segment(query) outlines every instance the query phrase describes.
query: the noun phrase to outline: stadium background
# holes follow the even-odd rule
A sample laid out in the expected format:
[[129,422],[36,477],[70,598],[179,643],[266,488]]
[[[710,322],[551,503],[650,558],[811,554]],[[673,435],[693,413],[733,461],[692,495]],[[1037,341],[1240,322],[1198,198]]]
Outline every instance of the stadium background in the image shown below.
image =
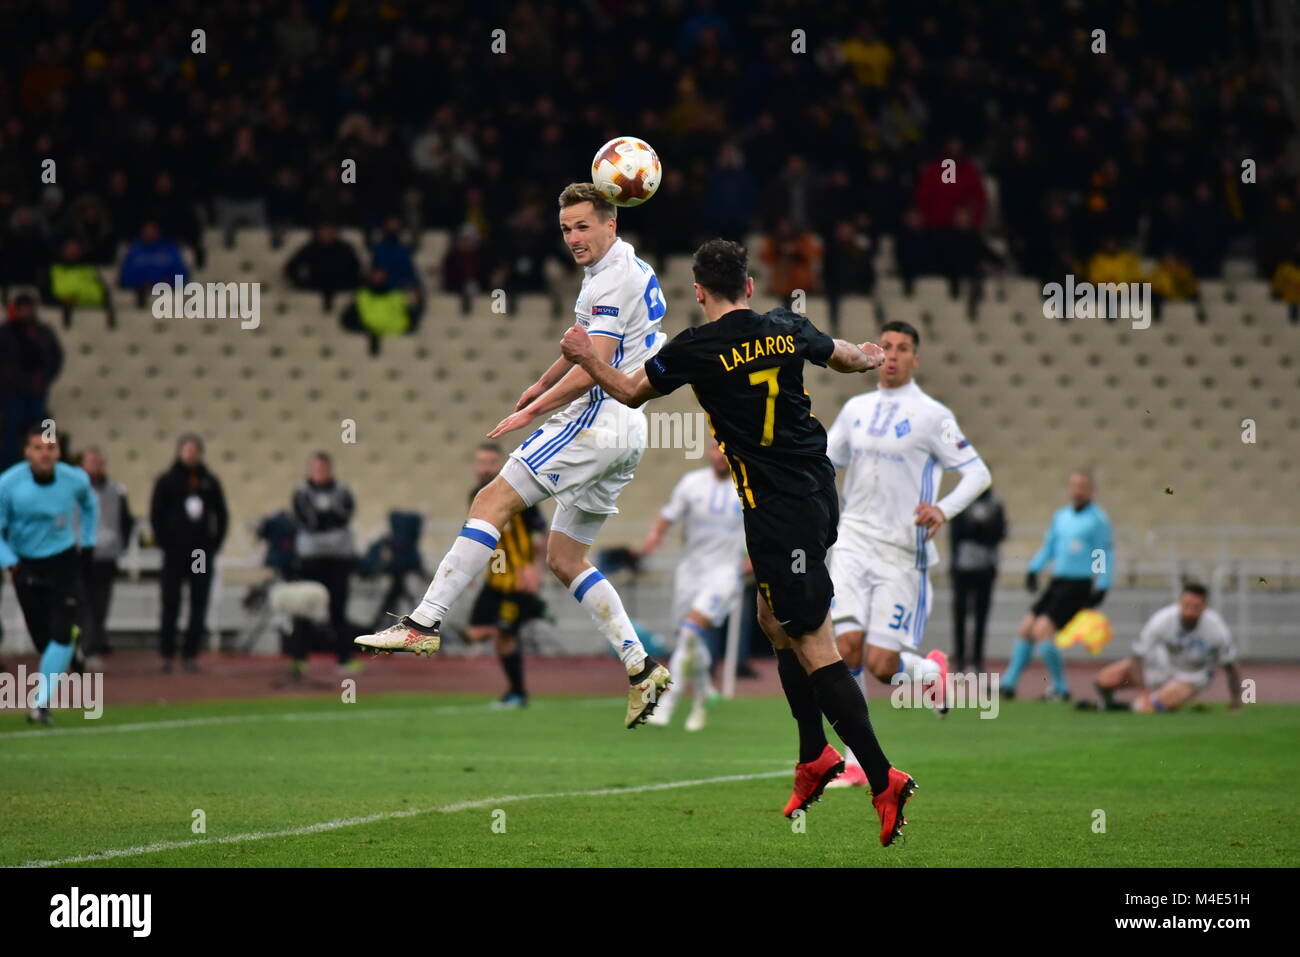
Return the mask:
[[[463,516],[471,449],[553,357],[580,276],[565,260],[552,217],[559,187],[584,178],[594,147],[622,132],[654,144],[668,173],[656,198],[620,215],[620,232],[660,269],[670,334],[699,319],[690,296],[689,250],[712,234],[744,239],[754,255],[762,309],[805,287],[809,318],[852,339],[872,337],[878,320],[906,318],[922,330],[921,386],[952,408],[989,465],[1011,524],[990,631],[990,656],[1004,655],[1026,600],[1018,582],[1073,466],[1092,466],[1117,533],[1116,586],[1107,603],[1121,650],[1186,574],[1204,578],[1248,657],[1293,659],[1300,609],[1296,299],[1295,26],[1284,3],[906,4],[526,4],[154,4],[1,3],[8,24],[0,103],[0,274],[7,295],[42,286],[67,237],[76,236],[111,288],[115,326],[96,311],[41,306],[67,354],[47,406],[73,452],[98,444],[140,513],[181,432],[199,431],[233,515],[210,624],[232,638],[244,625],[244,586],[267,575],[249,525],[286,505],[311,450],[327,449],[356,497],[362,546],[379,537],[393,508],[424,512],[423,554],[431,569]],[[282,268],[317,223],[336,223],[366,268],[388,217],[398,216],[425,304],[418,327],[379,346],[340,328],[347,290],[323,310],[321,294],[291,287]],[[118,280],[120,263],[148,218],[180,246],[193,280],[261,283],[261,325],[253,331],[233,319],[160,319]],[[1136,268],[1141,279],[1163,264],[1168,297],[1154,326],[1042,317],[1042,283]],[[678,476],[700,465],[677,450],[651,450],[598,545],[636,545]],[[157,620],[156,552],[138,542],[126,559],[110,626],[151,648]],[[662,634],[672,551],[665,549],[626,596],[633,615]],[[549,650],[598,654],[601,644],[560,592]],[[867,381],[811,372],[808,385],[823,422]],[[927,646],[949,643],[946,575],[939,571]],[[8,583],[1,604],[8,653],[23,650],[23,630]],[[355,589],[352,618],[367,622],[380,599],[380,585]],[[822,258],[806,283],[783,257],[796,248]],[[958,158],[959,194],[938,185],[938,160]],[[241,213],[253,218],[226,245],[222,222]],[[57,159],[57,187],[40,183],[43,159]],[[688,399],[672,397],[656,411],[694,411]],[[1106,54],[1089,51],[1095,28],[1106,29]],[[356,183],[340,183],[341,163],[356,161]],[[202,28],[207,52],[191,53],[191,30]],[[1242,443],[1244,418],[1256,421],[1258,441]],[[1242,183],[1242,160],[1254,160],[1257,182]],[[341,442],[343,420],[355,422],[357,442]],[[807,52],[792,53],[792,31],[804,31]],[[498,288],[510,311],[491,309]]]

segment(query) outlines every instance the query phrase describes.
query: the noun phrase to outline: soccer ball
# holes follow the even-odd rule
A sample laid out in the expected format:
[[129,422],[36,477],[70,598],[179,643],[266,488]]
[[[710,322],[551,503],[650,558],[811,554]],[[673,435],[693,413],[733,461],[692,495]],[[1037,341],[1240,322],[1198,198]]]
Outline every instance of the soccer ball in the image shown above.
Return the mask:
[[661,179],[661,167],[659,159],[653,148],[643,140],[629,136],[620,136],[609,141],[596,152],[592,162],[592,182],[614,205],[629,207],[642,204],[655,194]]
[[1055,640],[1058,647],[1066,648],[1076,643],[1082,644],[1094,655],[1099,654],[1113,637],[1113,629],[1107,617],[1101,612],[1095,609],[1083,609],[1078,612],[1057,635]]

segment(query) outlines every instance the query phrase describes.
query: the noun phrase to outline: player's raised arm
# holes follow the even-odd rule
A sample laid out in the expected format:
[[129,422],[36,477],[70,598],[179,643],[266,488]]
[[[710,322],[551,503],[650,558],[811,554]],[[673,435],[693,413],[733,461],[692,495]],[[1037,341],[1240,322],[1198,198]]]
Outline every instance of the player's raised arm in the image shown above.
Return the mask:
[[563,358],[558,358],[535,383],[527,388],[521,395],[515,406],[515,411],[520,411],[558,383],[572,368],[572,364]]
[[[552,386],[504,419],[488,434],[487,438],[495,438],[528,425],[536,419],[564,407],[590,389],[596,380],[583,369],[574,366],[562,358],[556,362],[568,366],[568,371]],[[593,362],[608,368],[618,344],[616,340],[602,336],[591,343]]]
[[602,354],[601,347],[606,337],[601,336],[594,340],[576,323],[564,335],[561,346],[565,359],[576,364],[609,395],[622,404],[635,408],[660,395],[650,384],[643,366],[630,376],[615,369],[609,364],[609,356]]
[[877,344],[866,342],[856,345],[840,339],[834,339],[835,347],[826,364],[834,371],[844,373],[866,372],[878,368],[884,361],[884,352]]

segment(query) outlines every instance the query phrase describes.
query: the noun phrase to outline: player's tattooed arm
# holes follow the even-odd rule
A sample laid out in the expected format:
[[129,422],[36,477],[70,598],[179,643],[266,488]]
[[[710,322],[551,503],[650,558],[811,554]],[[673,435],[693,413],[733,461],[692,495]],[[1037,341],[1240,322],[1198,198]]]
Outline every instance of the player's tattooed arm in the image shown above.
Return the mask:
[[600,349],[603,340],[613,341],[604,336],[593,338],[583,329],[575,323],[564,335],[560,346],[564,357],[580,366],[606,393],[622,404],[635,408],[660,395],[650,384],[643,367],[630,376],[615,369],[609,364],[610,355],[603,355]]
[[[593,377],[581,368],[571,366],[566,374],[556,383],[521,409],[506,417],[488,434],[488,438],[495,438],[524,427],[540,417],[563,407],[579,397],[595,384]],[[617,340],[601,335],[592,345],[593,357],[607,368],[618,346]]]
[[884,352],[877,344],[866,342],[857,345],[836,338],[834,351],[827,361],[828,367],[837,372],[845,373],[866,372],[877,368],[884,363]]

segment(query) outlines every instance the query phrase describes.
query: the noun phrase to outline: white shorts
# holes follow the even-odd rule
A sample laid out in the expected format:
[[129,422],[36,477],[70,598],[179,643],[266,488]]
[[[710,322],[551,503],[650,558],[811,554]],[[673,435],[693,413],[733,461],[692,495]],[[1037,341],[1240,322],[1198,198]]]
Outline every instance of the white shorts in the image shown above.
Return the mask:
[[705,617],[713,627],[719,625],[731,612],[740,587],[739,569],[714,569],[702,574],[698,569],[679,564],[676,575],[674,591],[673,620],[675,626],[679,626],[690,612],[694,611]]
[[895,651],[914,651],[920,647],[929,610],[931,590],[928,571],[916,568],[914,558],[901,550],[895,556],[885,549],[865,548],[851,549],[837,543],[830,551],[828,563],[834,589],[831,616],[836,636],[853,631],[865,632],[867,644]]
[[1154,651],[1143,659],[1143,675],[1148,688],[1157,689],[1173,679],[1193,686],[1197,692],[1204,691],[1212,682],[1214,669],[1210,668],[1203,671],[1192,672],[1176,670],[1169,659],[1167,650],[1162,646],[1157,646]]
[[646,440],[646,425],[643,411],[626,408],[606,397],[597,408],[573,421],[549,419],[512,452],[502,476],[530,506],[550,497],[558,502],[557,518],[564,509],[597,515],[617,514],[616,498],[632,478],[644,452]]

